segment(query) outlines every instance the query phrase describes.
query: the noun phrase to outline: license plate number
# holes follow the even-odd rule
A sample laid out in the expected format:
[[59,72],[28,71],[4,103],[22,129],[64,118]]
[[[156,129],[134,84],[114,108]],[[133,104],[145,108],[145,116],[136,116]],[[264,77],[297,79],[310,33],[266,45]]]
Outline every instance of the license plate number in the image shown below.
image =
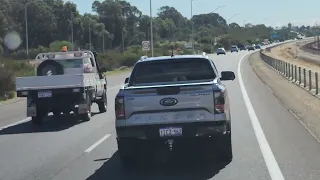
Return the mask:
[[38,92],[38,98],[43,98],[52,97],[52,93],[50,92]]
[[160,133],[160,137],[175,136],[182,136],[182,128],[174,127],[170,127],[168,128],[160,128],[159,133]]

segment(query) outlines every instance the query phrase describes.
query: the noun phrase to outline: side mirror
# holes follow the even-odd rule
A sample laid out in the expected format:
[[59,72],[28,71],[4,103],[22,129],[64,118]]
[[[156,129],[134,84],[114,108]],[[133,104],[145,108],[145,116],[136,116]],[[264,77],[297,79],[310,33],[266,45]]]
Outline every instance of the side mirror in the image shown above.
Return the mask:
[[235,76],[234,72],[230,71],[223,71],[221,72],[221,76],[220,80],[223,81],[232,80],[232,82],[235,78]]
[[100,70],[102,73],[107,72],[107,69],[105,68],[100,68]]
[[129,82],[129,78],[126,78],[125,80],[125,84]]

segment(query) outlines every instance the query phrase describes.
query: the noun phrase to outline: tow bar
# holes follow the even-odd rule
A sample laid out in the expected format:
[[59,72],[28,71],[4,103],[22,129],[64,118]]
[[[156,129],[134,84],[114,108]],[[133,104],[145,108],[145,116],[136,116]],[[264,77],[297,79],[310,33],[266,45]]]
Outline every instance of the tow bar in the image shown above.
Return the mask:
[[168,144],[170,152],[171,150],[172,152],[174,140],[173,139],[169,139],[164,143]]

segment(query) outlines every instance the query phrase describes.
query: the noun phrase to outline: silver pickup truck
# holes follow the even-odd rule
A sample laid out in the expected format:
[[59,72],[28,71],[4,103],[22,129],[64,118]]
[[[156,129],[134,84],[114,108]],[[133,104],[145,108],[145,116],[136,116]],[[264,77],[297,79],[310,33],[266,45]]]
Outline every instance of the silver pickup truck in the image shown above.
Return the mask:
[[177,56],[167,56],[142,59],[136,63],[130,76],[119,91],[115,98],[115,107],[117,142],[121,162],[124,167],[129,167],[136,162],[137,155],[145,155],[150,154],[156,156],[157,151],[165,147],[169,154],[181,145],[187,149],[194,147],[194,143],[201,143],[210,154],[219,154],[217,157],[231,162],[232,157],[231,134],[231,122],[229,101],[227,90],[221,81],[235,79],[234,73],[230,71],[224,71],[219,74],[217,69],[213,62],[208,56],[198,55],[181,55]]

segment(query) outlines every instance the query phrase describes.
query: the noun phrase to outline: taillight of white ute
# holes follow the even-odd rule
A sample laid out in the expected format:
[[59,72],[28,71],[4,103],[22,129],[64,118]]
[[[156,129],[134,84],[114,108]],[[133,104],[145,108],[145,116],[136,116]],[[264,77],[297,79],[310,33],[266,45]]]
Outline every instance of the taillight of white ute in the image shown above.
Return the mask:
[[225,96],[224,92],[220,91],[215,91],[214,94],[214,101],[215,109],[215,113],[218,114],[224,113],[225,100]]
[[115,113],[116,119],[124,119],[125,117],[125,110],[124,101],[124,97],[120,96],[119,96],[115,98]]

